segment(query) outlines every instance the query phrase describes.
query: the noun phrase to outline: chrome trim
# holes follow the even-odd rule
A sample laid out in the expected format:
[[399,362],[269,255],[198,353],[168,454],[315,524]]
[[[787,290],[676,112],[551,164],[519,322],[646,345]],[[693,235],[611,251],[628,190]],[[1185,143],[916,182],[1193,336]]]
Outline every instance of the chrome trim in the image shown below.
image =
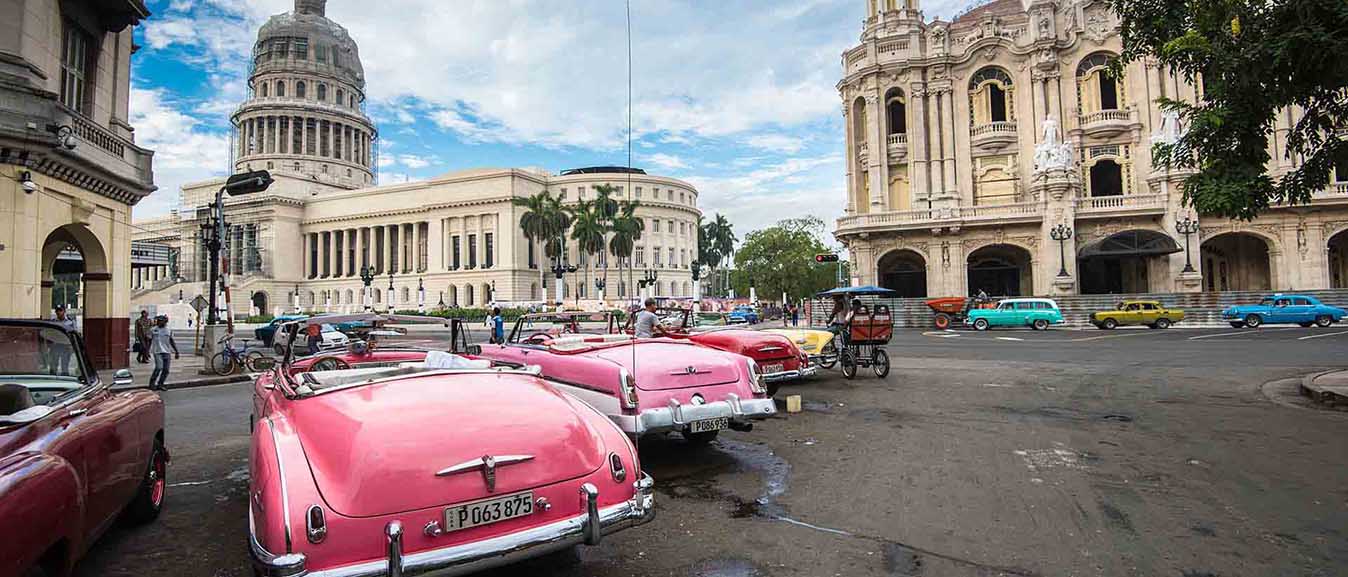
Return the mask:
[[485,456],[448,467],[435,473],[436,476],[446,476],[481,469],[488,492],[494,492],[495,484],[496,467],[526,462],[534,459],[533,455],[505,455],[501,456],[483,455]]
[[385,532],[387,543],[387,571],[386,575],[389,577],[402,577],[404,568],[402,544],[402,524],[398,521],[393,521],[386,525]]
[[[541,368],[530,367],[520,368],[513,368],[501,366],[484,369],[438,369],[413,372],[342,385],[337,387],[321,388],[314,391],[311,387],[305,392],[297,392],[295,397],[302,399],[374,384],[380,384],[400,380],[430,376],[464,374],[512,374],[527,375],[537,377],[541,376]],[[300,378],[311,373],[302,372]],[[301,382],[301,387],[308,384]]]
[[323,510],[320,506],[315,504],[310,506],[306,512],[306,530],[307,538],[310,543],[317,544],[321,543],[325,540],[327,533],[327,528],[324,515]]
[[282,514],[284,522],[284,534],[287,554],[293,552],[293,546],[292,533],[289,512],[289,503],[285,469],[281,455],[281,451],[277,439],[274,422],[270,417],[266,421],[273,438],[273,446],[276,457],[278,474],[282,499]]
[[786,349],[784,347],[774,346],[768,346],[757,349],[758,352],[766,353],[775,352],[781,351]]
[[620,483],[625,481],[627,475],[624,463],[622,461],[621,457],[616,453],[610,453],[609,460],[611,474],[614,480]]
[[[401,568],[405,575],[433,574],[439,577],[457,577],[544,555],[584,543],[587,524],[598,527],[602,536],[649,522],[655,517],[653,480],[644,473],[641,479],[632,483],[636,493],[631,499],[597,510],[597,523],[592,523],[590,512],[506,535],[458,545],[403,555]],[[389,559],[381,559],[358,564],[294,575],[310,577],[384,577],[389,575]]]
[[624,432],[639,435],[656,432],[681,431],[687,429],[692,421],[726,417],[735,422],[746,422],[752,419],[763,419],[774,415],[777,411],[774,401],[769,398],[757,398],[743,399],[734,394],[728,394],[725,400],[698,405],[681,405],[672,398],[667,406],[647,409],[632,417],[613,420]]
[[588,482],[579,487],[582,500],[582,506],[586,512],[586,519],[582,529],[584,536],[584,543],[591,546],[600,544],[602,533],[598,504],[599,493],[597,488]]
[[262,577],[301,577],[308,574],[305,569],[306,565],[306,555],[299,553],[277,555],[270,552],[261,545],[256,536],[253,512],[251,506],[248,513],[249,527],[249,536],[252,565]]

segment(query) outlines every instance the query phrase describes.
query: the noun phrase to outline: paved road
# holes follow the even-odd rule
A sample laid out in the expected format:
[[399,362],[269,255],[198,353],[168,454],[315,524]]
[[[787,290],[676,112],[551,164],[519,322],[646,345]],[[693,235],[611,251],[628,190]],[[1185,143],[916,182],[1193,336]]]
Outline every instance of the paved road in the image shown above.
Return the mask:
[[[832,372],[782,390],[805,398],[805,412],[768,421],[749,433],[727,433],[711,448],[693,449],[674,438],[642,442],[643,466],[658,480],[657,520],[582,551],[582,566],[566,569],[538,563],[492,575],[870,576],[927,575],[1348,575],[1348,474],[1348,413],[1314,409],[1298,403],[1281,380],[1328,368],[1348,367],[1348,329],[1265,329],[1257,331],[1208,330],[1026,331],[900,333],[888,348],[895,370],[883,381],[865,373],[850,383]],[[174,455],[168,508],[159,523],[143,529],[119,530],[96,546],[78,575],[246,575],[245,508],[248,396],[244,385],[166,392],[170,413],[168,441]]]

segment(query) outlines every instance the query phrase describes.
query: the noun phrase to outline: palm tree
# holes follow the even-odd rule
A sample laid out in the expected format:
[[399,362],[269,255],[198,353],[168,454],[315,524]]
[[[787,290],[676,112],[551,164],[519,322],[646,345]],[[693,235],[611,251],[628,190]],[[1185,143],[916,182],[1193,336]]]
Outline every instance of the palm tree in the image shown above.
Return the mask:
[[[613,223],[619,212],[620,208],[619,203],[614,198],[616,188],[609,184],[604,184],[593,187],[596,192],[595,209],[599,217],[599,221],[603,228],[603,232],[600,253],[605,253],[603,246],[608,244],[608,233],[613,232]],[[604,254],[602,263],[604,284],[607,285],[607,270],[608,257]]]
[[635,251],[635,243],[642,238],[645,226],[644,220],[634,214],[640,204],[637,200],[631,201],[621,201],[612,223],[613,235],[609,243],[609,250],[612,255],[619,259],[620,263],[626,263],[628,270],[627,295],[633,294],[633,265],[632,258]]
[[713,252],[717,263],[724,260],[729,264],[734,251],[734,246],[738,239],[734,233],[732,224],[721,214],[717,213],[710,227],[708,236],[713,248]]
[[[571,238],[577,242],[578,251],[590,257],[586,259],[584,283],[589,284],[589,275],[594,255],[603,252],[605,248],[605,233],[606,229],[602,217],[602,213],[595,201],[579,200],[575,206],[567,208],[573,218],[573,224],[571,230]],[[581,291],[577,290],[576,294],[578,300]]]
[[[527,241],[531,243],[540,243],[549,237],[550,217],[548,213],[551,197],[547,190],[543,190],[536,194],[526,197],[512,197],[512,204],[526,209],[520,219],[520,227]],[[539,271],[544,300],[546,301],[546,267],[539,265]]]

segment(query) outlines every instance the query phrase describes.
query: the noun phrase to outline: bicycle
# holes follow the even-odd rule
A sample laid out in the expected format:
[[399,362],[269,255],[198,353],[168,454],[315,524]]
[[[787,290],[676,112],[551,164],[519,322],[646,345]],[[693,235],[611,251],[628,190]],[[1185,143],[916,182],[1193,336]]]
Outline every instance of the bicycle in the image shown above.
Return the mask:
[[236,350],[233,346],[233,339],[231,335],[227,335],[218,342],[224,348],[212,357],[210,366],[217,375],[224,376],[234,375],[241,367],[248,372],[257,372],[254,367],[254,363],[265,356],[258,350],[249,350],[249,339],[242,339],[242,348]]

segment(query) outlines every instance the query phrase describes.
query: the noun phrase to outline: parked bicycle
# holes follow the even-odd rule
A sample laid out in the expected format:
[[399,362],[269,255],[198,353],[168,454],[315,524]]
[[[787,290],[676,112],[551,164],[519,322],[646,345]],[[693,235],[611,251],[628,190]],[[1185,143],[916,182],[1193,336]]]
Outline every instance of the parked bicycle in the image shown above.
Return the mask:
[[248,372],[256,372],[254,363],[258,360],[264,358],[263,353],[258,349],[249,350],[249,339],[241,339],[242,348],[234,348],[234,338],[230,335],[226,335],[218,343],[223,348],[211,358],[210,366],[217,375],[224,376],[232,375],[242,369]]

